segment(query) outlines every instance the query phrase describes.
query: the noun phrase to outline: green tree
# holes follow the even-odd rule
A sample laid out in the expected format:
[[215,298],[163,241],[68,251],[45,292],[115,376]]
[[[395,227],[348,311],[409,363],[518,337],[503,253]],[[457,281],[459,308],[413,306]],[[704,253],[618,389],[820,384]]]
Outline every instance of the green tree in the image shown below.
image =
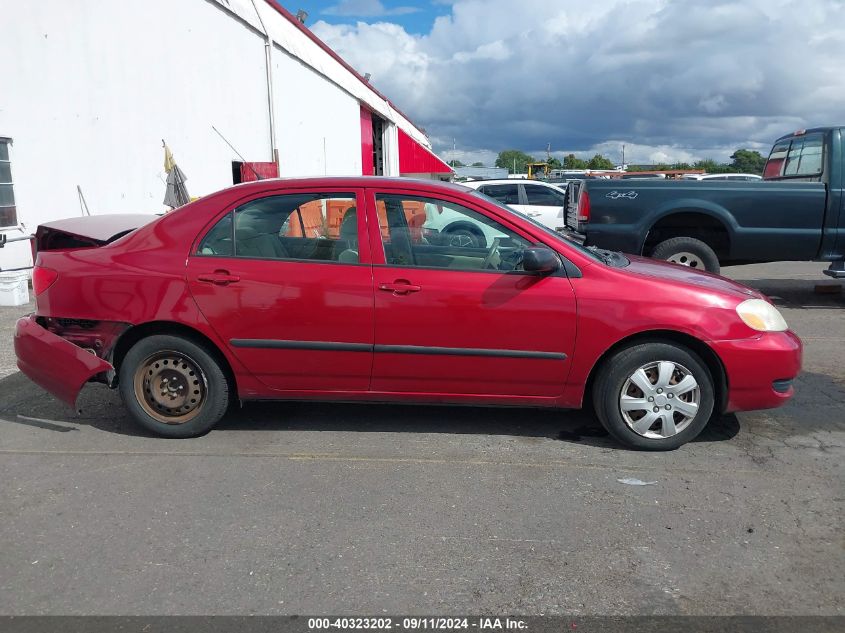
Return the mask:
[[484,164],[481,162],[475,162],[470,166],[475,167],[484,167]]
[[547,162],[549,169],[560,169],[564,166],[563,165],[560,160],[555,157],[551,157]]
[[527,170],[527,164],[535,161],[533,157],[519,150],[512,149],[501,151],[498,155],[495,164],[496,167],[508,169],[509,173],[525,173]]
[[586,169],[587,165],[587,162],[583,160],[578,158],[573,154],[571,153],[564,157],[563,168],[570,170]]
[[711,159],[701,159],[703,160],[696,161],[693,166],[697,170],[704,170],[708,173],[719,173],[724,171],[724,165],[717,164],[715,160]]
[[464,167],[465,165],[461,161],[454,159],[449,161],[449,165],[454,168],[455,167]]
[[766,160],[758,151],[743,149],[739,149],[731,156],[732,162],[730,166],[733,171],[744,173],[762,174],[765,166]]
[[591,169],[602,170],[611,170],[615,168],[615,166],[613,162],[600,154],[597,154],[587,162],[587,168]]

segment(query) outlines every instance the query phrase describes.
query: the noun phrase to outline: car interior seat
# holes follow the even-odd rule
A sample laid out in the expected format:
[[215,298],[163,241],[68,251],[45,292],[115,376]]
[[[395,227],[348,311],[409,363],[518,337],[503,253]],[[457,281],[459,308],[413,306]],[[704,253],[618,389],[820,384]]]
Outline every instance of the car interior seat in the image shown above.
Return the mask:
[[245,212],[236,216],[236,255],[279,259],[290,257],[279,238],[279,233],[282,223],[281,219],[277,213]]

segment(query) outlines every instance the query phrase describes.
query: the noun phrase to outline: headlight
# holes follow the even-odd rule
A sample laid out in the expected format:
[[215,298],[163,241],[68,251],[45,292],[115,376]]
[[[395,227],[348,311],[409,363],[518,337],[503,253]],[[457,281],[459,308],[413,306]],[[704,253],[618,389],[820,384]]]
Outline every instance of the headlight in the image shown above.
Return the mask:
[[761,299],[749,299],[739,304],[736,308],[737,314],[746,325],[755,330],[764,332],[769,331],[784,331],[788,329],[788,325],[781,314],[773,305],[766,301]]

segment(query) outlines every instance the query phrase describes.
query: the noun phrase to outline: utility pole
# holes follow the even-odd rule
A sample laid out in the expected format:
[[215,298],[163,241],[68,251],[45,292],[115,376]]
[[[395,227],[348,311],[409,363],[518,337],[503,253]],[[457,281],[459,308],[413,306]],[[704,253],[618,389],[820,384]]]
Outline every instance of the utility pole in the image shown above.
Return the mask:
[[622,148],[622,165],[623,171],[625,168],[625,146],[623,143]]

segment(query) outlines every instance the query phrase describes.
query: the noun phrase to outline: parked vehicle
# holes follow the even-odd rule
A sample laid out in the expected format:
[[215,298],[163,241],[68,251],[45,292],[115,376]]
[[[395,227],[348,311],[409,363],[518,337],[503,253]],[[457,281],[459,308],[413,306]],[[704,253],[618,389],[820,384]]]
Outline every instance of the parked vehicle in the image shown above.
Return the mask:
[[541,181],[505,179],[462,183],[485,194],[552,229],[560,229],[564,227],[564,210],[566,206],[566,194],[565,189],[553,184]]
[[[107,244],[69,243],[57,227],[41,229],[33,281],[37,312],[16,323],[15,350],[21,372],[72,407],[86,381],[101,382],[118,389],[131,416],[144,428],[167,437],[191,437],[210,431],[233,402],[258,399],[444,403],[577,408],[589,403],[611,435],[630,447],[653,450],[673,449],[696,437],[715,413],[782,406],[793,394],[793,381],[800,368],[801,342],[761,293],[723,278],[647,259],[581,247],[540,224],[469,188],[437,182],[360,177],[257,181],[205,196]],[[449,244],[426,238],[425,220],[410,224],[408,217],[428,217],[428,212],[457,214],[481,232],[491,228],[496,234],[486,247]],[[73,221],[74,237],[113,235],[109,217],[86,217]],[[328,219],[333,213],[341,218],[336,233]],[[313,213],[324,221],[304,220]]]
[[727,264],[813,260],[834,262],[825,273],[845,278],[845,199],[842,192],[845,175],[845,128],[835,127],[800,131],[780,138],[775,143],[765,168],[764,181],[726,181],[709,182],[689,180],[647,181],[585,181],[580,191],[570,191],[566,223],[587,245],[644,255],[714,272]]

